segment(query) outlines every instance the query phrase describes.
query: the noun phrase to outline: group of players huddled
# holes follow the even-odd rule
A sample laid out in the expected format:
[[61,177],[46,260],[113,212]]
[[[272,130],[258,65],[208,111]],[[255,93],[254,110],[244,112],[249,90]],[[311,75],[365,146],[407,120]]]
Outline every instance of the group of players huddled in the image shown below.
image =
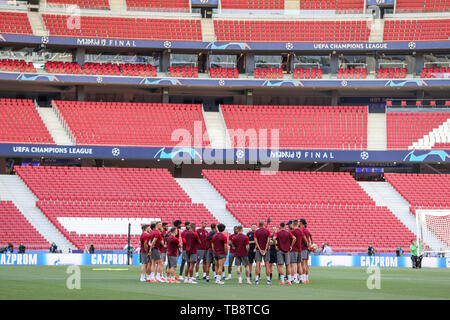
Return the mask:
[[[280,284],[309,283],[308,275],[309,271],[308,265],[309,253],[314,245],[305,219],[290,221],[286,224],[282,222],[278,227],[274,225],[269,231],[264,220],[259,221],[259,228],[255,223],[246,235],[242,226],[236,226],[233,233],[228,236],[223,233],[227,227],[223,224],[211,224],[208,232],[207,224],[204,220],[199,228],[193,223],[185,222],[182,231],[182,222],[178,220],[173,221],[171,228],[168,223],[157,222],[142,226],[142,233],[140,239],[141,281],[177,283],[183,282],[196,284],[199,277],[198,273],[201,261],[203,268],[203,279],[210,282],[210,269],[212,268],[216,284],[225,284],[221,279],[227,280],[231,279],[232,267],[235,263],[239,284],[242,284],[242,267],[245,267],[246,283],[252,285],[252,265],[256,262],[255,272],[257,276],[253,284],[260,284],[261,262],[264,262],[268,284],[272,283],[273,264],[277,264]],[[181,265],[178,278],[175,274],[180,252],[182,256]],[[228,255],[228,277],[225,278],[224,265]]]

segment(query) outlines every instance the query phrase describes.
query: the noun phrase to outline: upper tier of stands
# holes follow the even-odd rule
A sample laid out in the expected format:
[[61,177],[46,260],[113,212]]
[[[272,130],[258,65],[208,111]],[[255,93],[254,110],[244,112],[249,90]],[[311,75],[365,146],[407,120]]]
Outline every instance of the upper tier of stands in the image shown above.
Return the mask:
[[[271,145],[272,129],[279,131],[279,148],[298,149],[306,148],[323,149],[365,149],[367,145],[367,106],[361,106],[259,106],[237,105],[224,105],[220,107],[229,133],[232,145],[241,147],[243,142],[238,136],[232,137],[230,129],[256,130],[254,134],[263,139],[259,134],[259,129],[267,129],[267,146]],[[252,148],[263,148],[264,141],[257,140],[256,145],[246,136],[244,146]]]
[[365,0],[300,0],[300,10],[334,10],[338,12],[345,13],[349,12],[350,13],[354,13],[363,12],[365,4]]
[[[374,202],[348,173],[328,172],[286,172],[280,171],[272,175],[263,175],[260,171],[230,170],[203,170],[203,174],[228,203],[227,208],[244,227],[250,227],[252,223],[257,223],[270,217],[272,225],[277,225],[281,222],[296,219],[305,218],[311,231],[315,243],[327,242],[337,251],[362,251],[370,244],[381,250],[391,250],[399,245],[406,246],[414,236],[386,207],[376,207]],[[383,230],[373,229],[383,224]]]
[[350,41],[353,42],[365,42],[369,40],[370,32],[370,22],[365,20],[345,21],[274,21],[248,20],[214,20],[214,29],[218,41],[237,41],[260,42],[342,42]]
[[68,5],[66,6],[76,5],[82,9],[97,9],[108,10],[110,9],[109,0],[46,0],[47,4],[52,5],[52,4],[61,5]]
[[[202,113],[202,105],[180,104],[143,103],[59,101],[53,102],[59,116],[77,144],[88,145],[111,145],[144,146],[177,146],[194,147],[209,146],[209,141]],[[195,137],[195,128],[196,124],[204,137]],[[186,136],[187,132],[191,136]]]
[[0,247],[7,247],[8,243],[11,243],[17,247],[20,244],[24,244],[27,250],[32,249],[49,249],[50,244],[35,228],[16,207],[12,201],[0,201]]
[[164,10],[177,11],[188,12],[190,9],[190,4],[189,0],[126,0],[127,9],[130,10]]
[[0,33],[11,34],[19,34],[32,35],[33,33],[28,17],[26,13],[18,12],[13,12],[7,11],[9,12],[0,12]]
[[450,11],[450,1],[446,0],[396,0],[396,13],[407,12],[433,12],[446,11]]
[[384,27],[384,42],[405,41],[448,41],[450,34],[450,19],[424,19],[422,20],[386,20]]
[[395,149],[406,150],[421,138],[428,134],[434,129],[438,127],[450,118],[450,112],[388,112],[386,114],[386,119],[387,149],[391,150]]
[[408,174],[386,173],[384,176],[387,181],[408,201],[411,206],[412,212],[418,208],[432,208],[436,209],[443,208],[450,208],[450,175],[446,174]]
[[67,20],[71,17],[67,15],[49,14],[43,14],[43,18],[47,29],[51,36],[85,37],[102,38],[134,39],[155,40],[202,41],[202,35],[200,19],[157,19],[135,18],[115,17],[81,16],[80,21],[80,28],[75,28],[70,25],[75,22]]
[[227,10],[231,9],[236,10],[284,10],[284,0],[220,0],[222,9],[227,9]]
[[0,98],[0,142],[7,143],[20,143],[43,144],[54,144],[54,141],[44,123],[40,117],[32,100],[12,99]]

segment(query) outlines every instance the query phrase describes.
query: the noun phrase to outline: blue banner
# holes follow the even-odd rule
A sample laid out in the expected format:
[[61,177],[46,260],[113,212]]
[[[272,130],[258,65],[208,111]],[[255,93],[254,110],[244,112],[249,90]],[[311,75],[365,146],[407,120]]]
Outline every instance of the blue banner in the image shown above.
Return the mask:
[[425,151],[421,150],[405,151],[376,151],[362,150],[356,151],[334,150],[281,150],[259,149],[227,149],[193,148],[147,147],[101,146],[70,146],[48,145],[12,144],[0,144],[0,156],[7,157],[40,157],[104,159],[150,159],[171,160],[176,163],[194,164],[235,164],[236,160],[252,164],[258,162],[264,164],[272,161],[335,162],[427,162],[431,163],[442,162],[450,162],[450,150],[437,150]]
[[223,86],[228,87],[309,87],[313,88],[320,87],[425,87],[450,86],[450,78],[432,79],[420,79],[416,78],[398,79],[336,79],[332,80],[324,79],[283,79],[275,80],[269,79],[265,80],[261,79],[226,79],[204,78],[182,78],[160,77],[151,78],[147,77],[112,76],[98,75],[78,75],[56,74],[46,74],[6,72],[0,72],[0,80],[33,81],[59,83],[63,84],[68,83],[85,83],[137,85],[162,86],[206,86],[219,87]]
[[260,42],[212,42],[190,41],[175,41],[169,40],[161,41],[122,39],[80,38],[72,37],[36,36],[4,34],[0,34],[0,42],[13,43],[30,43],[48,45],[67,45],[75,47],[102,47],[125,48],[173,49],[223,50],[262,51],[282,51],[287,50],[298,51],[303,50],[308,51],[312,50],[319,51],[369,51],[412,50],[431,49],[450,49],[450,41],[415,41],[393,42],[381,42],[377,43],[367,42],[322,42],[318,43],[310,42],[284,42],[276,43],[272,42],[268,43]]
[[[0,254],[0,265],[45,265],[49,266],[54,265],[87,265],[91,266],[96,265],[127,265],[127,254],[106,254],[41,254],[37,253],[27,254],[8,254]],[[411,257],[381,256],[321,256],[311,255],[308,264],[314,267],[378,267],[401,268],[411,268]],[[424,257],[422,261],[422,267],[427,268],[450,268],[450,258]],[[130,265],[140,265],[139,254],[133,254],[130,260]],[[178,264],[181,264],[181,257],[179,257]],[[228,258],[225,263],[228,264]]]
[[395,1],[396,0],[366,0],[366,5],[394,5]]

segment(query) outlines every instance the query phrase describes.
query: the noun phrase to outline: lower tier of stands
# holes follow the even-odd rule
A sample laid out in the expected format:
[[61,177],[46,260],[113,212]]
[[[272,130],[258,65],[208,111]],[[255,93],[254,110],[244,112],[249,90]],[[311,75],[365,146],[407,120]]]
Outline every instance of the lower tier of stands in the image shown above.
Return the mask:
[[140,225],[158,221],[171,223],[178,219],[191,222],[200,226],[202,221],[219,224],[218,220],[201,204],[182,202],[177,203],[137,201],[62,201],[42,200],[37,202],[37,206],[58,229],[61,233],[79,249],[83,249],[92,243],[96,249],[111,250],[123,250],[127,243],[128,224],[132,223],[132,245],[136,246],[141,232]]
[[19,244],[25,245],[27,251],[35,249],[37,250],[48,249],[51,245],[26,218],[11,201],[0,201],[0,247],[7,247],[8,243],[14,244],[16,250]]
[[414,234],[405,227],[386,207],[364,206],[351,206],[320,204],[260,204],[240,204],[235,203],[226,205],[229,212],[245,227],[249,227],[260,220],[266,221],[270,218],[270,226],[278,226],[280,222],[304,218],[312,235],[313,242],[319,245],[327,242],[335,251],[357,252],[366,251],[368,246],[372,245],[378,251],[388,252],[399,246],[409,248],[410,240],[416,238]]

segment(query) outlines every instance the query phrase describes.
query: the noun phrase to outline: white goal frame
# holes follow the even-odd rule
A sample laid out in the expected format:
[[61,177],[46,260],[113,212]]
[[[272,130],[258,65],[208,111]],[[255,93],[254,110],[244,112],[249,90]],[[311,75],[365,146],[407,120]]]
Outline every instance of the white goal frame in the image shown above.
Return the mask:
[[[417,238],[417,242],[420,247],[420,253],[445,253],[447,256],[450,252],[450,246],[442,242],[431,229],[428,228],[426,224],[426,216],[434,216],[438,217],[449,216],[450,218],[450,209],[420,209],[416,211]],[[440,248],[432,248],[430,242],[439,243]],[[424,244],[427,244],[430,250],[425,250]],[[447,233],[450,235],[450,225]],[[449,240],[450,243],[450,236]]]

